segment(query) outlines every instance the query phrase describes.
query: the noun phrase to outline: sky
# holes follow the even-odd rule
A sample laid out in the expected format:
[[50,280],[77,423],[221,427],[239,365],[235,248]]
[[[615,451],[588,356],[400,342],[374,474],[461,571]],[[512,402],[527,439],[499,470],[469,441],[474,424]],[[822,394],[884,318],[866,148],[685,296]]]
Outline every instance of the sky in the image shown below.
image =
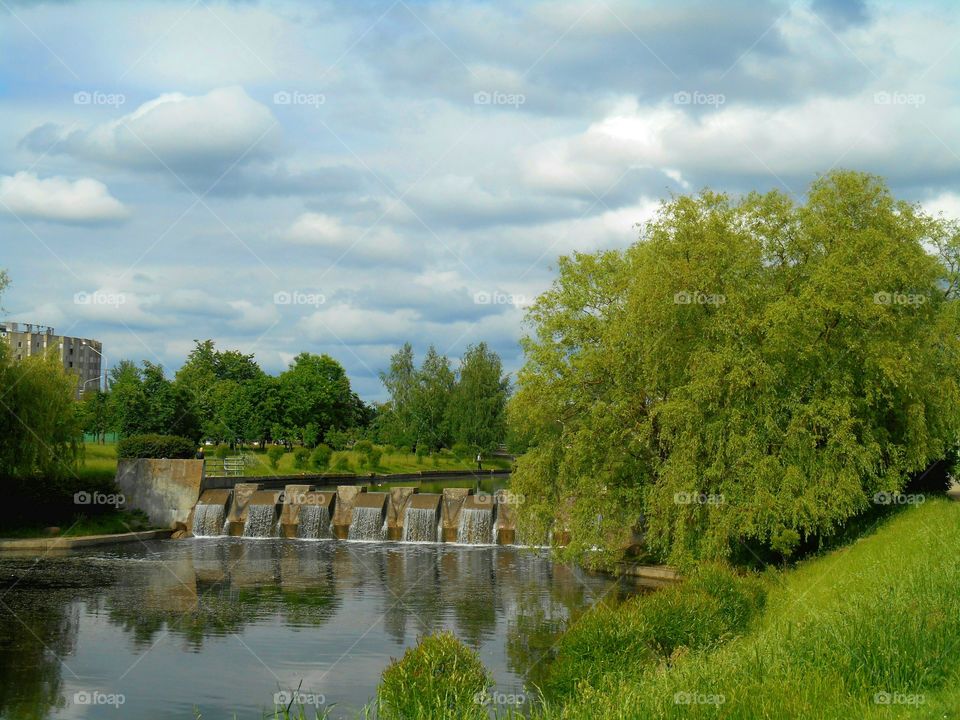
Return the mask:
[[172,374],[198,338],[253,354],[266,371],[278,373],[301,351],[329,353],[343,364],[360,396],[373,402],[386,396],[377,376],[404,340],[421,356],[430,344],[456,360],[469,344],[486,340],[513,373],[521,366],[525,309],[551,283],[559,255],[630,246],[663,199],[708,187],[733,194],[778,188],[801,200],[811,180],[837,167],[884,175],[897,196],[960,218],[960,4],[749,0],[639,3],[635,0],[479,2],[400,0],[338,2],[0,2],[0,263],[13,282],[3,298],[4,319],[53,325],[59,333],[102,340],[108,365],[123,358],[161,363]]

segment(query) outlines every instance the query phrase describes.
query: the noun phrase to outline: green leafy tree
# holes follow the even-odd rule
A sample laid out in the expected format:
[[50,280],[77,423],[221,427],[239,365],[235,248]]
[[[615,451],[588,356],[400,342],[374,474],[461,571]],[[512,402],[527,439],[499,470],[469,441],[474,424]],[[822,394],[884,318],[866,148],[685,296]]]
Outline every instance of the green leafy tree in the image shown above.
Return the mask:
[[402,447],[412,447],[417,442],[417,428],[415,402],[417,382],[413,350],[410,343],[405,343],[401,349],[391,357],[389,371],[380,374],[380,378],[390,395],[390,401],[382,407],[380,429],[381,439]]
[[501,358],[482,342],[477,345],[468,347],[461,360],[457,381],[453,388],[449,406],[448,419],[453,438],[457,442],[466,444],[476,449],[491,450],[504,441],[506,433],[506,406],[510,388],[509,378],[503,373]]
[[349,427],[354,417],[355,404],[349,381],[343,368],[337,361],[326,355],[317,355],[309,353],[300,353],[285,372],[279,376],[281,406],[283,413],[283,424],[297,440],[304,443],[305,432],[314,443],[331,428],[342,429]]
[[432,450],[447,446],[451,443],[450,425],[448,417],[455,380],[448,358],[438,353],[431,344],[415,377],[416,381],[412,397],[414,412],[414,426],[418,445],[422,444]]
[[523,342],[526,359],[510,409],[511,423],[529,449],[519,460],[510,488],[527,498],[520,510],[521,530],[542,534],[550,525],[572,531],[567,556],[585,556],[592,545],[606,551],[591,557],[602,562],[617,559],[634,529],[645,527],[648,546],[670,560],[729,555],[745,544],[764,544],[788,555],[802,541],[835,532],[850,517],[866,509],[876,493],[900,491],[906,478],[948,454],[960,433],[960,317],[957,305],[957,228],[893,198],[881,179],[853,172],[834,172],[813,183],[802,206],[778,191],[737,200],[709,191],[668,201],[629,250],[561,258],[557,280],[528,313],[532,332]]

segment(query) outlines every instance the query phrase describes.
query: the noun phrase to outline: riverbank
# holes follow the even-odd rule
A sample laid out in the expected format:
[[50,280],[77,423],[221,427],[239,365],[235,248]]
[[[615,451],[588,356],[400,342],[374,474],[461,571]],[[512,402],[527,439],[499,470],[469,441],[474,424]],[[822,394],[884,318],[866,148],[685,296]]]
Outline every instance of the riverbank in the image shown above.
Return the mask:
[[581,681],[570,698],[549,703],[534,715],[540,720],[592,718],[823,718],[950,718],[960,705],[960,533],[960,505],[945,498],[929,498],[922,505],[906,507],[884,518],[874,529],[845,546],[784,571],[770,571],[763,577],[768,590],[766,609],[746,632],[717,646],[698,651],[680,647],[664,662],[652,663],[644,656],[629,658],[607,652],[603,644],[609,636],[624,640],[616,611],[604,618],[610,627],[578,646],[578,662],[593,663],[593,677]]

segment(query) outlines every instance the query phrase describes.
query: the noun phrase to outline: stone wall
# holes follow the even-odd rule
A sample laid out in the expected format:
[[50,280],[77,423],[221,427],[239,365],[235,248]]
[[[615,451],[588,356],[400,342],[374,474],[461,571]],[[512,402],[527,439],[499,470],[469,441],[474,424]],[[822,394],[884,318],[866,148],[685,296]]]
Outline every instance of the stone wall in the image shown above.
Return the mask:
[[194,506],[199,499],[203,475],[203,460],[139,459],[120,459],[118,463],[116,482],[125,498],[125,508],[143,510],[153,524],[171,527],[177,522],[186,523]]

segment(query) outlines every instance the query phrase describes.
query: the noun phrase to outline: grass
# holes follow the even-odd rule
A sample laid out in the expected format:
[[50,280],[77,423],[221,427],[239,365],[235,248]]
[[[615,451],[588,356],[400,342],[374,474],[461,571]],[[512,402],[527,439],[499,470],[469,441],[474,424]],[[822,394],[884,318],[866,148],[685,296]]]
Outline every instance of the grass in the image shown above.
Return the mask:
[[[115,510],[89,516],[80,514],[60,525],[61,532],[57,537],[74,537],[107,534],[117,534],[150,529],[152,528],[146,516],[140,511],[129,511]],[[0,535],[4,538],[31,538],[47,536],[45,526],[35,525],[0,530]]]
[[701,650],[677,647],[668,662],[652,662],[641,654],[629,659],[614,653],[616,664],[604,663],[604,645],[595,647],[595,666],[570,697],[548,702],[535,716],[541,720],[584,718],[794,718],[831,720],[835,718],[954,718],[960,701],[960,505],[939,497],[890,515],[873,531],[844,547],[767,577],[768,594],[765,612],[740,636]]

